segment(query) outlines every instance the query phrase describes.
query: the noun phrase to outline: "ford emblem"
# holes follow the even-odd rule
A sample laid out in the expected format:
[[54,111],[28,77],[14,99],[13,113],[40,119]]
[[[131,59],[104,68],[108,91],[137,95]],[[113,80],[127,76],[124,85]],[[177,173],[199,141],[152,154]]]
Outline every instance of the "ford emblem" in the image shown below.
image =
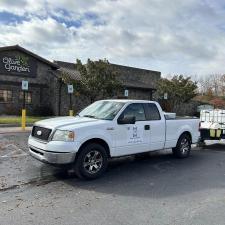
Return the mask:
[[37,133],[38,136],[41,136],[42,135],[42,131],[38,130]]

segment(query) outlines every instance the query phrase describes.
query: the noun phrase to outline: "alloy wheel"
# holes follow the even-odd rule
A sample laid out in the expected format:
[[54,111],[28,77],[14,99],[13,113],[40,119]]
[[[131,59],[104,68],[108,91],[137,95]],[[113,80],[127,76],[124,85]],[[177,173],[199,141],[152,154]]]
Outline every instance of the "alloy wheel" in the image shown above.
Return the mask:
[[91,174],[94,174],[98,172],[101,168],[103,163],[103,159],[102,155],[99,151],[95,150],[94,150],[90,152],[84,157],[83,166],[86,171],[87,172]]

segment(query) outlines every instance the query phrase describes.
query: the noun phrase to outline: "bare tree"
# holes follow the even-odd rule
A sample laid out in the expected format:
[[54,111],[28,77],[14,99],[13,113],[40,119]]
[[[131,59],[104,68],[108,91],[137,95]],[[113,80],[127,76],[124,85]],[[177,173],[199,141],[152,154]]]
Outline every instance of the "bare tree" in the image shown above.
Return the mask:
[[202,76],[198,79],[198,83],[199,91],[201,94],[206,94],[207,96],[207,93],[211,93],[216,96],[224,96],[225,92],[225,75],[219,74],[209,74],[211,75]]

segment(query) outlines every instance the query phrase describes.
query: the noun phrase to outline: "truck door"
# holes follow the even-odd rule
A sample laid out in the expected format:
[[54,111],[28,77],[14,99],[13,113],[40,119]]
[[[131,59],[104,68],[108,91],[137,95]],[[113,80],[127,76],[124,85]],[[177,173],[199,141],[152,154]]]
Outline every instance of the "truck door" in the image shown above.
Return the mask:
[[164,148],[165,138],[165,129],[166,131],[165,123],[165,119],[164,116],[162,119],[157,106],[155,103],[143,103],[144,106],[146,114],[146,118],[148,121],[150,125],[150,135],[149,140],[150,146],[150,150],[155,150],[162,149]]
[[126,155],[140,152],[149,151],[150,149],[149,145],[150,137],[150,121],[146,121],[146,117],[144,107],[142,103],[132,103],[126,107],[119,117],[119,119],[131,116],[134,116],[136,120],[135,124],[118,124],[116,125],[115,134],[115,139],[116,149],[115,153],[117,156],[122,155]]

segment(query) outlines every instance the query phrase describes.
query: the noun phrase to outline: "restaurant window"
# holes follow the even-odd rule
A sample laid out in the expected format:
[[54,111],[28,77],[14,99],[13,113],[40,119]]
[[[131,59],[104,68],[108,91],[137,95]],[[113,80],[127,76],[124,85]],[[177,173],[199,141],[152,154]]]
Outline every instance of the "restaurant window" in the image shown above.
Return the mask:
[[12,102],[12,91],[10,90],[0,90],[0,103],[5,103]]
[[[32,102],[32,96],[31,92],[25,92],[25,103],[27,104],[31,104]],[[20,100],[23,100],[23,93],[21,90],[19,97]]]

